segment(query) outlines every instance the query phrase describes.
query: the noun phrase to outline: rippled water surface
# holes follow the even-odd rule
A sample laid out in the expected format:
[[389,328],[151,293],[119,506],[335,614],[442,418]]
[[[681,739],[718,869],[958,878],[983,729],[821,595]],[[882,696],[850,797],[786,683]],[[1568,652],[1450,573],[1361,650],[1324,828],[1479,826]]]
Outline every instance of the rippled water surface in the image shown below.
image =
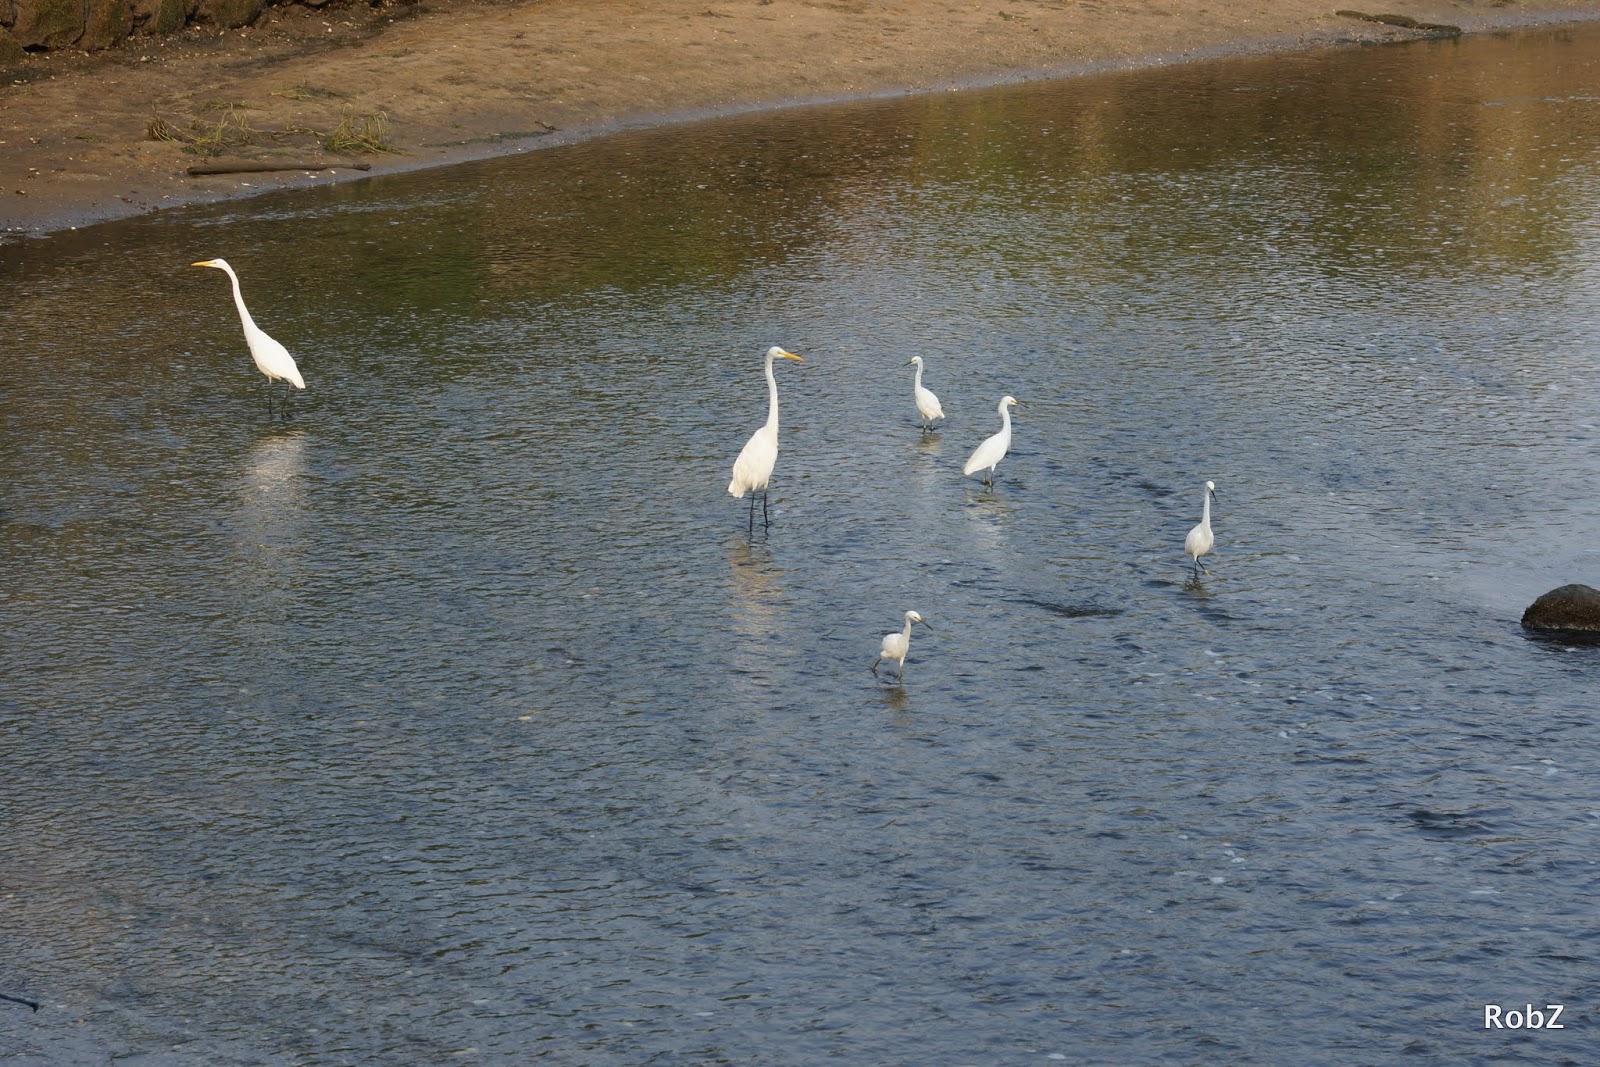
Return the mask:
[[[299,1063],[819,1064],[1600,1062],[1598,651],[1528,640],[1517,618],[1539,592],[1600,577],[1600,38],[1592,29],[1259,60],[781,113],[629,135],[466,167],[171,213],[0,249],[6,323],[0,474],[1,991],[43,1001],[40,1013],[0,1002],[0,1057],[12,1062]],[[759,354],[776,342],[807,359],[781,365],[782,443],[767,530],[725,491],[731,460],[766,412]],[[238,268],[255,319],[295,353],[309,386],[287,421],[269,419],[221,274],[186,265],[219,254]],[[1007,392],[1019,398],[1014,445],[990,491],[959,471]],[[879,639],[909,607],[923,612],[901,686],[867,671]],[[1562,1031],[1483,1031],[1484,1004],[1567,1004]],[[1218,485],[1210,574],[1194,581],[1180,549],[1209,478]],[[905,360],[919,353],[949,418],[921,435]]]

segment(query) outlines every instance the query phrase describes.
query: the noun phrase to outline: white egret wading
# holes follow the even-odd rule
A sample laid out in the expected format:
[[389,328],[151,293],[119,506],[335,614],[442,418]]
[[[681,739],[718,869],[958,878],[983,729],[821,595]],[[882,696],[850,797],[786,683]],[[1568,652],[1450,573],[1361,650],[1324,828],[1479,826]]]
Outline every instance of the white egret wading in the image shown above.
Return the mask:
[[993,486],[993,472],[998,463],[1009,451],[1012,435],[1009,407],[1018,405],[1018,401],[1008,394],[999,401],[998,410],[1002,423],[1002,430],[984,441],[972,454],[963,468],[963,475],[970,475],[980,471],[987,471],[987,476],[983,479],[986,485]]
[[754,432],[734,462],[728,492],[737,499],[747,492],[751,493],[749,528],[753,532],[755,491],[761,492],[764,524],[770,525],[767,507],[767,488],[777,459],[779,423],[777,387],[773,369],[775,359],[781,358],[804,363],[803,358],[774,345],[765,353],[765,373],[769,394],[769,414],[765,424]]
[[192,263],[193,267],[209,267],[223,270],[231,278],[233,295],[250,352],[257,367],[268,379],[269,416],[272,412],[272,381],[279,379],[286,381],[285,416],[289,398],[292,394],[290,387],[304,390],[305,384],[294,360],[285,347],[257,327],[243,301],[238,277],[226,261],[220,258]]
[[934,420],[945,418],[939,398],[930,390],[923,386],[922,381],[924,366],[922,357],[914,356],[906,365],[916,367],[913,392],[915,404],[920,415],[924,431],[932,430]]
[[897,678],[903,678],[903,665],[909,649],[910,633],[914,622],[921,623],[931,631],[932,627],[914,610],[907,610],[904,616],[904,627],[902,631],[885,635],[882,639],[881,647],[877,657],[870,666],[872,671],[876,676],[879,663],[888,660],[896,661],[898,665]]
[[1193,527],[1186,536],[1184,548],[1186,554],[1192,558],[1197,573],[1209,573],[1200,565],[1200,557],[1208,553],[1214,545],[1214,537],[1210,522],[1210,509],[1212,499],[1215,495],[1215,487],[1213,482],[1208,480],[1205,484],[1205,491],[1202,517],[1200,523]]

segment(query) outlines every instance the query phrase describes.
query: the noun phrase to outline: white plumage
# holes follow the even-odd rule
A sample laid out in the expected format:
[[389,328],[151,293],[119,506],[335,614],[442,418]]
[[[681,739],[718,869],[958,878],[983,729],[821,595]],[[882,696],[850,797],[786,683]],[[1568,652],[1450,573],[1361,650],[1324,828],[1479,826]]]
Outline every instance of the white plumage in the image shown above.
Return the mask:
[[1211,501],[1215,494],[1214,482],[1208,480],[1205,484],[1202,518],[1200,522],[1190,530],[1185,539],[1185,554],[1192,558],[1197,572],[1208,573],[1200,564],[1200,557],[1208,553],[1214,545],[1214,537],[1210,522],[1210,511]]
[[924,364],[922,357],[914,356],[906,365],[916,367],[913,391],[914,401],[921,417],[924,430],[932,430],[934,420],[945,418],[939,398],[930,390],[924,387],[922,383]]
[[964,476],[987,470],[988,476],[983,480],[988,484],[993,485],[993,472],[998,463],[1009,451],[1012,435],[1009,407],[1017,405],[1018,401],[1008,394],[999,401],[998,410],[1002,423],[1001,430],[981,443],[967,461],[963,469]]
[[753,530],[754,491],[761,490],[764,521],[767,521],[767,489],[778,453],[779,418],[777,385],[773,369],[775,359],[781,358],[804,363],[803,358],[773,345],[766,351],[764,369],[769,392],[769,413],[766,423],[753,433],[734,462],[728,492],[736,498],[751,492],[750,526]]
[[[221,258],[196,262],[190,266],[216,268],[225,272],[231,280],[234,300],[240,317],[249,350],[258,369],[267,377],[269,385],[269,414],[272,408],[270,384],[275,380],[283,380],[294,388],[305,389],[305,383],[294,360],[285,347],[256,326],[243,300],[238,277],[226,261]],[[290,394],[286,391],[286,402]]]
[[881,647],[878,655],[871,665],[872,672],[876,674],[880,662],[888,660],[896,661],[898,665],[897,678],[903,677],[904,661],[909,650],[909,641],[913,622],[919,622],[932,631],[932,627],[914,610],[907,610],[904,616],[904,627],[902,631],[888,634],[882,638]]

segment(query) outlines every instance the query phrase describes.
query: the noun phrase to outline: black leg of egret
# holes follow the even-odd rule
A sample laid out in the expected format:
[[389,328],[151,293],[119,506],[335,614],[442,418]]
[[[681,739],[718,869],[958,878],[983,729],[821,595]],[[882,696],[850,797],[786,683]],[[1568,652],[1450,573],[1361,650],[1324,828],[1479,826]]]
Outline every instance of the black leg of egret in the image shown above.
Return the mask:
[[0,994],[0,1000],[6,1001],[29,1007],[35,1012],[39,1011],[40,1003],[26,999],[3,994]]
[[768,491],[764,488],[762,499],[764,527],[770,527],[770,519],[768,513]]
[[873,661],[870,667],[871,672],[876,676],[878,671],[878,666],[881,661],[881,655]]

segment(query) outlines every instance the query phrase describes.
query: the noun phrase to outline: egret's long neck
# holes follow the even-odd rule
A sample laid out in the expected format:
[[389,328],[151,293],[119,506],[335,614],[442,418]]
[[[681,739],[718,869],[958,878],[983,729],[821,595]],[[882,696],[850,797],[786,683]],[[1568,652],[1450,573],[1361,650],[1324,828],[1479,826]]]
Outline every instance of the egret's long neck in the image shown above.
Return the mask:
[[919,363],[916,366],[914,381],[914,389],[918,389],[922,388],[923,364]]
[[778,393],[774,372],[774,357],[768,356],[765,362],[765,374],[769,390],[769,413],[766,428],[776,435],[779,424]]
[[1002,403],[999,407],[999,414],[1002,420],[1002,432],[1010,433],[1011,428],[1011,421],[1009,413],[1009,406]]
[[913,624],[913,621],[908,617],[905,621],[903,632],[903,637],[908,646]]
[[228,268],[226,272],[230,278],[235,303],[243,324],[248,328],[255,326],[243,300],[239,280],[232,270]]
[[1210,508],[1211,500],[1211,493],[1208,489],[1204,494],[1202,520],[1202,524],[1209,525]]

